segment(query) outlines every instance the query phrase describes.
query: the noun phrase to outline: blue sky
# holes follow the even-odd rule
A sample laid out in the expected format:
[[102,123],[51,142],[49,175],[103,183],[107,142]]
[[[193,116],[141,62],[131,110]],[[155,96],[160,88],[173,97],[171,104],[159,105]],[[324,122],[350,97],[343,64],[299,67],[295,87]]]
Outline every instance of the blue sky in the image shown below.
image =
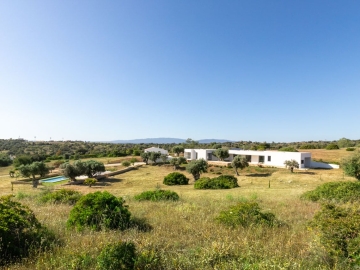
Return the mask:
[[0,109],[1,121],[0,138],[19,138],[45,140],[105,140],[167,137],[200,139],[209,138],[261,141],[277,141],[335,140],[342,137],[360,139],[359,111],[360,93],[360,1],[267,1],[177,1],[64,1],[0,1]]

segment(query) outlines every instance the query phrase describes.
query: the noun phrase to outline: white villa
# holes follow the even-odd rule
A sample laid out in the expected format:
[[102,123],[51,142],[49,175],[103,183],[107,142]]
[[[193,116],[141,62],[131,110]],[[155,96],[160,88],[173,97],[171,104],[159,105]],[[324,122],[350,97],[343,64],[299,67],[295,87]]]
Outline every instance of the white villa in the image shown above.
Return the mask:
[[162,154],[168,155],[168,151],[164,149],[156,147],[151,147],[146,149],[145,148],[144,152],[160,152]]
[[[225,159],[225,161],[231,162],[235,156],[240,155],[245,156],[250,164],[262,164],[266,166],[285,167],[284,162],[287,160],[295,160],[299,163],[299,168],[310,168],[314,167],[331,168],[335,168],[329,164],[315,162],[312,162],[311,157],[311,153],[307,152],[294,152],[272,151],[257,151],[249,150],[233,149],[229,149],[229,158]],[[204,159],[208,161],[218,161],[219,159],[212,154],[217,149],[184,149],[184,156],[187,160],[191,160]]]

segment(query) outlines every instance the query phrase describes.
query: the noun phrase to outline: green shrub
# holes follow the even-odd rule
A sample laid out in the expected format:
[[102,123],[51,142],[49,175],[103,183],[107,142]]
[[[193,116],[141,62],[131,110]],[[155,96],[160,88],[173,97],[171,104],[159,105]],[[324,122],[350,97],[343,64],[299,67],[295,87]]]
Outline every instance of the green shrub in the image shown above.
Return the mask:
[[164,177],[163,183],[166,185],[187,185],[189,181],[189,180],[184,174],[177,172],[173,172]]
[[360,182],[330,182],[319,186],[315,189],[311,191],[305,192],[301,197],[308,200],[314,201],[318,201],[322,200],[329,201],[349,202],[358,201],[360,200]]
[[118,229],[123,230],[128,228],[131,214],[124,204],[126,202],[121,197],[117,198],[105,190],[104,192],[100,192],[90,193],[80,198],[71,211],[67,223],[68,227],[76,227],[79,231],[85,227],[89,227],[94,230],[99,230],[103,228],[112,229]]
[[338,145],[334,143],[331,143],[327,145],[325,149],[328,150],[338,150],[339,149]]
[[158,190],[160,189],[153,191],[148,191],[142,192],[142,193],[135,196],[134,197],[135,200],[140,200],[138,201],[147,200],[153,201],[168,200],[177,201],[179,198],[178,194],[172,191],[166,190]]
[[276,226],[280,225],[280,222],[276,219],[274,214],[269,212],[265,213],[261,212],[261,210],[257,202],[252,201],[250,202],[241,202],[225,211],[222,211],[216,219],[221,223],[231,227],[236,227],[238,226],[247,227],[255,225],[259,225]]
[[347,149],[346,147],[346,151],[355,151],[356,148],[352,147],[348,147]]
[[121,166],[128,167],[131,165],[130,161],[126,160],[124,160],[121,164],[123,165]]
[[283,147],[279,149],[279,151],[292,152],[299,152],[293,147]]
[[88,186],[90,187],[95,184],[96,184],[97,180],[96,178],[88,178],[84,180],[84,184],[86,185],[90,185]]
[[344,207],[336,206],[332,204],[325,204],[319,212],[314,217],[312,224],[312,226],[318,229],[320,233],[320,240],[328,253],[334,261],[333,263],[345,260],[351,264],[360,265],[360,216],[359,205],[346,208]]
[[12,201],[10,196],[0,197],[0,265],[4,265],[23,257],[28,256],[32,249],[37,251],[50,246],[55,240],[54,235],[48,231],[45,227],[43,227],[29,208],[17,202]]
[[102,250],[100,254],[97,259],[97,269],[101,270],[105,270],[134,269],[134,266],[136,258],[136,249],[135,245],[131,242],[120,242],[113,244],[109,244],[104,248]]
[[66,189],[60,189],[62,190],[53,191],[47,190],[42,193],[39,198],[39,202],[44,203],[57,203],[68,204],[73,205],[74,204],[80,199],[82,195],[80,192],[72,190]]
[[221,176],[215,178],[211,178],[205,177],[200,179],[195,182],[194,187],[196,189],[228,189],[238,187],[237,180],[237,178],[233,176],[229,175],[219,175]]

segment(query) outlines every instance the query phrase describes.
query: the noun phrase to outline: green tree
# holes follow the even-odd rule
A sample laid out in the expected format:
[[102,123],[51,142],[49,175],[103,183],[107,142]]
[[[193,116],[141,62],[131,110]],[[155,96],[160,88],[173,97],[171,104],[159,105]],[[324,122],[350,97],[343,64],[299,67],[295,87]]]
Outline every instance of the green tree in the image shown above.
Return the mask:
[[286,168],[290,169],[291,173],[293,173],[294,168],[299,168],[299,163],[295,160],[291,159],[293,160],[286,160],[284,163],[284,164],[286,167]]
[[150,152],[150,156],[149,159],[154,163],[152,164],[156,164],[157,159],[159,159],[161,155],[161,153],[159,152]]
[[49,173],[49,169],[44,162],[33,162],[33,163],[25,165],[20,165],[20,167],[18,169],[21,175],[25,177],[32,177],[32,181],[34,189],[35,187],[36,189],[39,183],[39,179],[36,178],[37,175],[41,176],[39,177],[44,177],[45,175]]
[[168,159],[166,154],[162,154],[161,153],[160,158],[164,164],[167,162],[167,158]]
[[17,168],[22,165],[28,165],[32,163],[32,158],[29,156],[25,155],[21,155],[17,157],[13,160],[14,167],[15,166]]
[[85,173],[85,168],[84,164],[80,161],[76,161],[72,164],[71,164],[68,162],[61,164],[60,169],[63,175],[71,179],[71,181],[76,181],[76,177],[81,175]]
[[355,143],[349,139],[345,138],[342,138],[337,141],[337,145],[341,148],[351,147],[355,146]]
[[200,160],[194,160],[189,163],[186,168],[187,171],[193,175],[195,181],[199,179],[201,174],[202,173],[206,172],[208,167],[208,163],[203,159],[198,159]]
[[327,145],[325,149],[328,150],[338,150],[339,148],[339,146],[338,145],[334,143],[331,143]]
[[342,164],[341,164],[345,174],[349,176],[354,177],[358,180],[360,180],[360,152],[359,152],[343,160]]
[[144,163],[145,161],[146,165],[148,165],[149,157],[150,157],[150,153],[148,152],[143,152],[142,154],[141,152],[141,157]]
[[231,164],[233,168],[234,168],[237,176],[239,176],[238,169],[242,170],[247,167],[249,166],[249,164],[246,159],[246,157],[242,156],[235,156]]
[[173,153],[176,153],[177,156],[179,156],[179,154],[184,152],[184,147],[180,145],[176,145],[178,146],[174,146],[172,149]]
[[170,159],[170,164],[174,166],[174,170],[176,170],[180,168],[178,167],[182,164],[185,164],[186,163],[186,159],[183,157],[177,157],[179,158],[174,158]]
[[216,149],[213,153],[219,160],[224,161],[224,159],[229,157],[229,153],[228,149],[223,148],[220,148]]
[[85,168],[84,171],[85,174],[90,178],[92,178],[99,173],[104,172],[105,172],[105,167],[103,163],[94,160],[90,160],[83,163]]

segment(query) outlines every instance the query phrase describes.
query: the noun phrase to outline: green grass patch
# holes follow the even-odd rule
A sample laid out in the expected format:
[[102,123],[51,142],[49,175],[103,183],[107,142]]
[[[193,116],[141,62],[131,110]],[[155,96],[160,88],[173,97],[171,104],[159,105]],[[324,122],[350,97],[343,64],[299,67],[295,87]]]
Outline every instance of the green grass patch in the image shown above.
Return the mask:
[[40,203],[60,203],[73,205],[74,204],[81,198],[82,194],[79,192],[72,190],[65,189],[61,189],[61,190],[54,191],[46,190],[42,193],[40,195],[38,199]]

